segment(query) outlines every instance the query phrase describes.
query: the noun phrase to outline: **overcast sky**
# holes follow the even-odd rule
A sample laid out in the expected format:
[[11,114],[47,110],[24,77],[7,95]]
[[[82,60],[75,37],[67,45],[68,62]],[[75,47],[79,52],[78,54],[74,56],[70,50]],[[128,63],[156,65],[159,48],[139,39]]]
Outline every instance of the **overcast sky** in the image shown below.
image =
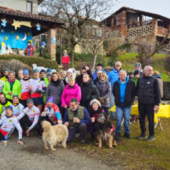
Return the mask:
[[170,0],[116,0],[119,2],[115,2],[115,6],[113,7],[114,11],[115,11],[122,7],[123,6],[124,6],[136,9],[143,10],[149,12],[151,12],[159,14],[164,16],[170,18]]

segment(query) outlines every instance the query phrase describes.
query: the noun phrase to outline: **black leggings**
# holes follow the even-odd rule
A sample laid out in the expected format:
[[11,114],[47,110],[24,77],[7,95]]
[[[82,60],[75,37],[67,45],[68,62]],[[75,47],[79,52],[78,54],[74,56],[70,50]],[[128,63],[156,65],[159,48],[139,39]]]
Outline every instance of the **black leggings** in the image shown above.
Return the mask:
[[[24,136],[27,129],[27,125],[28,127],[32,125],[32,123],[29,119],[27,115],[26,115],[20,120],[20,124],[23,130]],[[41,124],[38,122],[34,127],[33,129],[36,130],[38,135],[39,135],[43,134],[41,132]]]
[[0,131],[0,141],[5,139],[2,133]]

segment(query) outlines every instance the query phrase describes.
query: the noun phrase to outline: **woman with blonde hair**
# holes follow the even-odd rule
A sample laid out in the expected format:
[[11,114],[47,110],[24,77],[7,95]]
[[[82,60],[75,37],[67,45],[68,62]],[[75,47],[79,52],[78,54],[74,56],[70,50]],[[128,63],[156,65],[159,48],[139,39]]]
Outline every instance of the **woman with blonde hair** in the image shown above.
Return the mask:
[[64,109],[65,110],[69,107],[71,99],[76,98],[77,98],[80,103],[81,97],[81,90],[77,83],[75,83],[75,79],[74,77],[70,77],[68,80],[68,84],[66,86],[64,90],[61,98],[62,106]]
[[100,95],[99,100],[101,103],[102,107],[105,111],[106,112],[108,113],[108,109],[110,106],[110,102],[111,86],[109,80],[108,82],[108,78],[106,74],[107,73],[102,73],[99,75],[99,79],[96,83],[96,86],[99,91]]
[[54,100],[54,104],[57,104],[55,105],[60,106],[61,104],[61,98],[65,85],[64,87],[63,81],[62,81],[60,76],[57,72],[53,72],[51,77],[51,81],[48,86],[47,88],[46,95],[46,100],[48,100],[48,98],[52,96]]

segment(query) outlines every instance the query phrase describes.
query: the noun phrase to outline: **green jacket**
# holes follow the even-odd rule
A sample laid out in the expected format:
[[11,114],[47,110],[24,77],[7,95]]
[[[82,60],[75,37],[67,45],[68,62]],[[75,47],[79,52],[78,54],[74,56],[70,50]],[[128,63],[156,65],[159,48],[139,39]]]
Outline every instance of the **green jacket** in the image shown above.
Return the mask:
[[133,78],[134,84],[135,82],[135,88],[137,86],[138,78]]
[[15,79],[12,89],[12,95],[7,94],[10,92],[11,92],[10,87],[10,82],[9,81],[5,82],[3,90],[3,92],[6,96],[6,98],[11,100],[13,95],[18,95],[19,99],[21,96],[21,84],[19,80]]
[[[47,78],[44,78],[44,80],[46,84],[46,90],[49,84],[49,82]],[[43,95],[43,102],[46,102],[46,92],[44,92]]]
[[7,107],[11,105],[11,102],[7,101],[8,102],[4,105],[3,106],[0,102],[0,116],[2,113],[6,108]]

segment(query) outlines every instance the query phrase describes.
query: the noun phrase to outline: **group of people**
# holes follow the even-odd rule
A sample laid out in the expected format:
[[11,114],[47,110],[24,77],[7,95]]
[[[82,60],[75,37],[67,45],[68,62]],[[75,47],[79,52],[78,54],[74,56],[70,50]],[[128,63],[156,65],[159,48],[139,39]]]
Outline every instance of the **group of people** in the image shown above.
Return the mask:
[[98,142],[96,137],[99,132],[99,127],[97,119],[100,113],[109,113],[109,110],[115,103],[116,107],[116,114],[112,111],[110,118],[116,118],[116,124],[115,139],[119,141],[121,138],[121,122],[124,115],[124,137],[131,138],[129,128],[131,108],[135,98],[137,95],[139,106],[139,116],[141,132],[137,139],[141,139],[146,137],[145,117],[148,116],[149,126],[149,136],[147,140],[150,141],[154,140],[154,112],[159,111],[159,104],[161,100],[160,87],[157,78],[162,76],[153,76],[153,68],[150,66],[146,66],[142,71],[140,62],[135,65],[134,76],[128,75],[126,71],[122,70],[122,64],[118,61],[110,72],[104,71],[102,64],[97,64],[96,70],[93,74],[87,65],[81,68],[80,75],[77,76],[74,69],[70,68],[66,71],[60,72],[62,73],[54,72],[50,69],[40,71],[37,69],[33,70],[33,75],[31,79],[28,70],[19,70],[17,75],[12,71],[5,69],[3,75],[5,76],[0,79],[0,113],[1,117],[0,122],[0,140],[7,140],[15,128],[17,128],[19,134],[18,139],[18,144],[23,144],[22,140],[22,136],[29,136],[31,130],[37,130],[37,136],[41,137],[42,131],[41,122],[45,120],[50,122],[53,125],[60,124],[64,124],[68,127],[69,135],[67,142],[71,142],[74,136],[79,136],[81,143],[85,143],[87,133],[90,133],[92,138],[96,143]]

